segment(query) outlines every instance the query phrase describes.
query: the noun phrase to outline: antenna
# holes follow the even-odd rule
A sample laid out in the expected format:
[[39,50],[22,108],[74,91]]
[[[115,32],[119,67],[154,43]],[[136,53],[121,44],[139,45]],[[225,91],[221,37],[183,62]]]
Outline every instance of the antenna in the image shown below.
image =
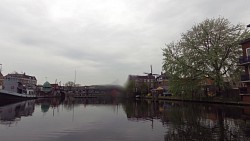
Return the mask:
[[151,75],[152,73],[152,65],[150,65],[151,71]]
[[76,85],[76,68],[75,70],[75,76],[74,81],[74,85]]

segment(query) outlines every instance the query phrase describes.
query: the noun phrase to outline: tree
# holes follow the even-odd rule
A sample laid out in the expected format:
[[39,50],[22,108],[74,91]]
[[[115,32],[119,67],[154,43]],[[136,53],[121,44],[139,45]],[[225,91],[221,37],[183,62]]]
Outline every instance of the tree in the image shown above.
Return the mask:
[[[239,44],[242,40],[247,38],[250,35],[248,30],[242,24],[232,25],[226,18],[218,18],[216,19],[207,19],[200,23],[194,26],[189,30],[181,35],[181,39],[175,43],[173,42],[166,45],[166,48],[163,49],[164,62],[163,67],[170,77],[170,86],[170,90],[174,91],[175,93],[179,93],[181,89],[181,91],[195,91],[199,89],[200,82],[206,78],[213,80],[217,90],[219,93],[224,87],[223,78],[228,77],[235,78],[235,76],[239,75],[239,67],[237,67],[238,59],[241,54],[241,48]],[[182,81],[181,87],[178,83],[171,83],[172,82],[179,82]],[[186,87],[183,85],[188,85],[189,83],[193,87]]]
[[134,94],[136,90],[135,89],[135,82],[131,80],[128,80],[125,86],[125,89],[127,93],[127,97],[134,97]]
[[65,86],[70,87],[76,86],[75,85],[75,83],[71,81],[69,81],[65,83]]

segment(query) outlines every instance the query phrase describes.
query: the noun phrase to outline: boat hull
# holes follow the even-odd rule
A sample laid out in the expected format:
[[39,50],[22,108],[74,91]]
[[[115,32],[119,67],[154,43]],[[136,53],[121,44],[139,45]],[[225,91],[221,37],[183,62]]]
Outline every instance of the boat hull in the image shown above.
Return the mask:
[[0,100],[22,100],[31,99],[35,99],[37,98],[36,95],[18,94],[20,93],[6,91],[4,90],[0,90]]

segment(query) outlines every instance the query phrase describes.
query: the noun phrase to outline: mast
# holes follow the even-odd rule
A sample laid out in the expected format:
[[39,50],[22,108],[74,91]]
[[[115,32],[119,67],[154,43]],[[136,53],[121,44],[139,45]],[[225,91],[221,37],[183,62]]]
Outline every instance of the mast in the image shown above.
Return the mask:
[[75,70],[75,75],[74,80],[74,84],[76,87],[76,68]]

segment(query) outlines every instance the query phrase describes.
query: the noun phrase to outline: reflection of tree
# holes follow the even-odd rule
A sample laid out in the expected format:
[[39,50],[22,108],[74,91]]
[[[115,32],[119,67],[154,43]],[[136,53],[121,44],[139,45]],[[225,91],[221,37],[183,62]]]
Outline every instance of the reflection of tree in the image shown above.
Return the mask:
[[171,124],[168,125],[170,126],[169,130],[165,136],[165,140],[199,140],[204,138],[206,140],[211,140],[211,134],[210,130],[214,129],[207,126],[203,126],[205,125],[209,125],[207,121],[203,120],[200,111],[203,110],[198,108],[200,107],[194,107],[192,106],[188,107],[181,105],[177,105],[172,107],[171,107],[169,111],[169,119],[171,123]]
[[[161,121],[164,127],[166,127],[166,133],[164,137],[165,141],[188,140],[203,140],[207,141],[214,140],[250,140],[249,135],[247,135],[250,126],[246,124],[247,122],[242,119],[242,108],[236,107],[229,107],[210,105],[204,105],[188,103],[182,103],[174,102],[176,103],[165,102],[143,101],[127,101],[123,103],[123,107],[127,115],[128,119],[133,121],[148,120],[152,121],[152,128],[153,126],[153,121],[156,120]],[[248,122],[249,125],[249,119]]]
[[[166,135],[165,136],[165,140],[169,141],[170,140],[227,140],[247,140],[241,129],[242,125],[238,123],[243,121],[241,120],[232,119],[231,116],[232,114],[236,118],[239,109],[231,109],[230,112],[226,110],[219,107],[201,106],[197,106],[197,104],[187,104],[180,107],[172,107],[169,111],[170,127]],[[240,118],[240,115],[237,117]]]

